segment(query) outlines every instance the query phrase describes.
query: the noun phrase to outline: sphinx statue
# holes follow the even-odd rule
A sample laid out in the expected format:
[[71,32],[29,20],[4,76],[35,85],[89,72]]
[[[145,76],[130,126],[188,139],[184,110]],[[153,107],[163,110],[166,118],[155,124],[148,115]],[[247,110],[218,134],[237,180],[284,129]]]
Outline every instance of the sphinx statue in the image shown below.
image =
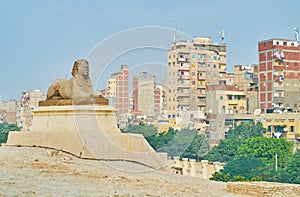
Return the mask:
[[75,61],[72,70],[72,77],[68,80],[64,80],[58,81],[54,83],[48,88],[46,101],[40,101],[38,106],[67,105],[87,105],[91,104],[104,105],[108,105],[108,99],[106,99],[101,95],[95,95],[93,91],[92,84],[89,75],[89,64],[87,60],[82,59]]

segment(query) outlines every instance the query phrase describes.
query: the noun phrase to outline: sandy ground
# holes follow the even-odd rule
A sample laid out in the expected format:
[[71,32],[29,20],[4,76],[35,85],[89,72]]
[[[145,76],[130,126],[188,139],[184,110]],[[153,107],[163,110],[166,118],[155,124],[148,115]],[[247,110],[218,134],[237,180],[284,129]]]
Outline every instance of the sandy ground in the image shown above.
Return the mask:
[[[128,162],[118,161],[110,162],[106,161],[86,160],[80,159],[71,155],[50,149],[30,147],[5,147],[0,147],[0,196],[196,196],[211,197],[238,196],[225,192],[226,184],[221,182],[216,182],[187,176],[177,175],[162,171],[150,169],[144,166]],[[118,168],[127,169],[122,171]]]

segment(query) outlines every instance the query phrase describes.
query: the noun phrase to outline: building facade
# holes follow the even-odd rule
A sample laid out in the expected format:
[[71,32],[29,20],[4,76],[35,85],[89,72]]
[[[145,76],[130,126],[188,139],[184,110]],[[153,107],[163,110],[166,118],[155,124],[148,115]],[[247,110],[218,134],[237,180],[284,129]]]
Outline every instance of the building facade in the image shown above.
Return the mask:
[[17,124],[18,120],[18,115],[20,110],[19,101],[15,100],[12,100],[8,101],[1,101],[0,104],[0,123]]
[[259,107],[264,111],[269,112],[278,111],[278,112],[287,110],[288,111],[299,111],[299,93],[300,63],[300,48],[298,42],[294,40],[282,39],[271,39],[258,42],[259,62],[258,76],[259,90],[258,98],[259,100]]
[[123,116],[127,114],[129,111],[129,82],[128,84],[129,78],[128,74],[129,76],[128,66],[126,65],[121,65],[121,69],[120,71],[116,73],[112,73],[111,76],[112,77],[107,80],[107,90],[105,90],[105,98],[109,99],[109,105],[115,108],[116,109],[117,117]]
[[226,45],[211,42],[210,38],[200,38],[198,37],[191,41],[182,41],[173,43],[172,47],[168,52],[168,75],[167,80],[168,84],[167,97],[167,108],[168,118],[175,118],[187,111],[199,111],[206,112],[206,87],[210,85],[226,84]]
[[247,103],[246,109],[247,113],[253,113],[256,108],[257,110],[258,106],[258,64],[254,64],[250,65],[246,65],[248,66],[240,65],[235,65],[234,68],[234,84],[238,89],[243,90],[246,95]]
[[234,86],[220,85],[216,85],[212,86],[208,86],[207,91],[207,97],[206,101],[207,101],[208,114],[206,118],[208,123],[206,132],[206,136],[210,147],[217,145],[221,139],[224,139],[226,130],[225,127],[225,120],[227,114],[246,114],[247,100],[246,93],[242,90],[241,90]]
[[155,76],[148,72],[141,72],[139,76],[134,76],[133,79],[133,95],[134,111],[142,113],[140,114],[149,118],[154,118],[155,114],[155,103],[156,101],[156,104],[159,104],[159,95],[154,95],[159,93],[156,89],[156,85],[155,87],[156,81]]
[[129,74],[127,65],[121,65],[121,70],[117,73],[116,84],[116,107],[118,115],[120,115],[122,116],[128,113],[129,111],[129,82],[128,76]]

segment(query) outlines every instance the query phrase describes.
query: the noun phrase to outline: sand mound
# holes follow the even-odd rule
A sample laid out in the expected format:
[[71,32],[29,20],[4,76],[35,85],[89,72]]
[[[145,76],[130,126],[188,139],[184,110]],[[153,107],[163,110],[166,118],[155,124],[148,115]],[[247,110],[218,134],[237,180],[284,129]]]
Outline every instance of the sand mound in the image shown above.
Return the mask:
[[0,147],[0,196],[97,196],[213,196],[237,196],[226,192],[226,184],[197,178],[173,174],[166,172],[151,169],[147,167],[134,163],[122,161],[108,161],[84,160],[62,152],[50,149],[31,147],[5,147]]

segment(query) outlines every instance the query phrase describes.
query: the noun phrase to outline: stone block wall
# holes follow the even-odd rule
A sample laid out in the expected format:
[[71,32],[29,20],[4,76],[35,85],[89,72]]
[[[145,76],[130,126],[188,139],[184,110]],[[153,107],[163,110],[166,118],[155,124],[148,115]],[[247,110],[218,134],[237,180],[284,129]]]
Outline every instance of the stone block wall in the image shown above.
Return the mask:
[[198,177],[206,179],[209,179],[216,171],[220,171],[224,166],[224,164],[219,162],[208,162],[207,160],[203,160],[200,162],[196,162],[196,160],[194,159],[183,158],[180,161],[180,157],[174,157],[174,160],[171,161],[169,166],[173,173],[178,174],[180,174],[194,177]]
[[300,196],[300,185],[292,184],[277,183],[265,182],[230,182],[227,184],[227,188],[226,190],[231,193],[238,194],[253,196],[262,197],[296,197]]

